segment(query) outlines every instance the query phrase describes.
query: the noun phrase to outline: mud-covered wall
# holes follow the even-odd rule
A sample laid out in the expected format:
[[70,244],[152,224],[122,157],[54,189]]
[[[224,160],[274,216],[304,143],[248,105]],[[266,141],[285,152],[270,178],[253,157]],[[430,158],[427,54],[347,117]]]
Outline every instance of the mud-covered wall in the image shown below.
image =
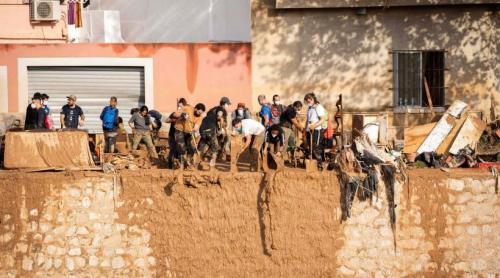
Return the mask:
[[275,174],[241,173],[198,174],[166,171],[124,172],[117,176],[95,173],[0,173],[0,276],[11,274],[30,276],[77,275],[185,277],[264,277],[322,277],[345,276],[369,277],[419,275],[445,275],[458,276],[466,274],[500,275],[500,267],[497,260],[500,251],[500,226],[498,222],[500,206],[493,176],[486,172],[444,172],[428,170],[410,172],[410,187],[396,184],[396,228],[391,229],[384,184],[380,185],[378,196],[372,202],[355,200],[351,218],[341,224],[340,191],[336,176],[333,172],[306,175],[302,170]]

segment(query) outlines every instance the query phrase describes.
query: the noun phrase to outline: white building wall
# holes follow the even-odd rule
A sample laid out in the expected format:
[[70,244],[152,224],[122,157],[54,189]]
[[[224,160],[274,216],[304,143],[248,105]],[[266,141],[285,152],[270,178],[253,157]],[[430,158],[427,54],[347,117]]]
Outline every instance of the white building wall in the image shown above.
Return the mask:
[[121,33],[124,41],[129,42],[153,43],[158,42],[198,42],[221,41],[241,41],[246,42],[250,41],[250,4],[248,0],[124,0],[92,0],[90,10],[116,10],[120,12]]

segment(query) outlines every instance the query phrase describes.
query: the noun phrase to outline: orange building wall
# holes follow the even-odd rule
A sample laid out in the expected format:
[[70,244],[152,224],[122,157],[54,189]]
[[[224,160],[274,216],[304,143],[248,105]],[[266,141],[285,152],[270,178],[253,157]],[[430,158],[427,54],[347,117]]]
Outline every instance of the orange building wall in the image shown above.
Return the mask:
[[250,44],[244,43],[235,44],[84,44],[4,45],[0,45],[0,66],[7,66],[8,76],[8,112],[18,112],[18,79],[17,58],[103,57],[118,58],[153,58],[154,90],[154,97],[155,109],[164,112],[175,110],[175,100],[180,97],[184,97],[193,105],[199,102],[205,103],[208,107],[218,104],[220,97],[228,96],[234,104],[241,101],[251,106],[251,55]]

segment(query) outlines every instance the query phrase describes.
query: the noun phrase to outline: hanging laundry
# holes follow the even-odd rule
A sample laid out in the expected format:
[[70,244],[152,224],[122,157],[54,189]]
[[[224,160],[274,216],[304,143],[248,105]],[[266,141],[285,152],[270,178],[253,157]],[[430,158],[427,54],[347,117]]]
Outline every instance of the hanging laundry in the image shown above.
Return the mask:
[[83,0],[83,8],[87,8],[90,4],[90,0]]
[[69,1],[68,4],[67,23],[69,25],[74,25],[75,23],[75,7],[76,3],[73,1]]
[[82,10],[81,3],[78,1],[76,4],[76,10],[75,27],[78,28],[79,28],[83,26],[82,21]]

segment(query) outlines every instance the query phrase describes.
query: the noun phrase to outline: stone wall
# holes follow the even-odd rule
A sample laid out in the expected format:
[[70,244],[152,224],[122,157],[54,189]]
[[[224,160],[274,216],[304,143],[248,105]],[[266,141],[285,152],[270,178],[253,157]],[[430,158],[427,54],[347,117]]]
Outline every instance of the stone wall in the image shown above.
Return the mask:
[[238,277],[329,277],[340,276],[373,277],[436,275],[447,276],[478,275],[491,278],[500,275],[498,260],[500,245],[498,217],[500,206],[495,190],[497,181],[486,171],[454,171],[450,173],[426,169],[410,171],[410,185],[396,184],[396,226],[390,227],[385,184],[380,183],[378,193],[371,202],[355,199],[349,220],[341,222],[340,189],[335,173],[311,174],[292,170],[275,174],[241,173],[231,175],[227,173],[186,173],[167,171],[125,172],[115,175],[75,172],[26,174],[14,172],[0,172],[0,277],[19,276],[75,276],[208,277],[215,276]]

